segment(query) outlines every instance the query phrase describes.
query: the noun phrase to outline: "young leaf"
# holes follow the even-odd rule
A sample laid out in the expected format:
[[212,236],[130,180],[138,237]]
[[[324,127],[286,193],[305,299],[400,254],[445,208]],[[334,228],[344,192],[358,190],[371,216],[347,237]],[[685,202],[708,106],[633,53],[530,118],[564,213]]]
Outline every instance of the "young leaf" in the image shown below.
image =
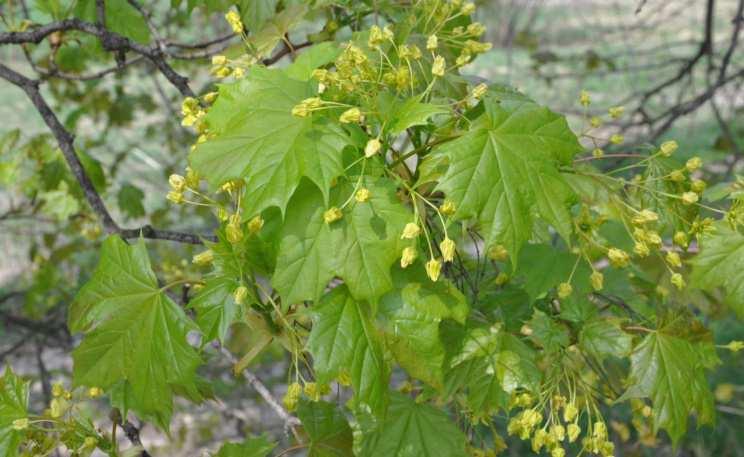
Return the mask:
[[380,313],[386,318],[385,331],[387,345],[400,365],[413,377],[420,379],[437,388],[441,388],[443,380],[443,363],[445,359],[445,349],[440,337],[439,326],[444,319],[452,319],[464,324],[469,310],[464,296],[450,283],[443,281],[432,283],[423,272],[423,268],[419,265],[419,269],[395,270],[396,288],[381,298],[380,305]]
[[353,299],[345,285],[337,287],[325,296],[313,309],[313,326],[306,346],[312,355],[318,382],[328,382],[335,378],[343,371],[347,371],[350,375],[355,394],[355,404],[365,403],[375,412],[382,411],[388,386],[390,371],[384,357],[380,336],[374,326],[369,306]]
[[323,401],[313,402],[303,399],[300,403],[297,412],[299,418],[310,439],[309,450],[309,457],[353,457],[353,440],[352,431],[346,418],[335,404]]
[[226,443],[221,446],[215,457],[267,457],[276,446],[277,445],[264,436],[259,436],[261,437],[249,438],[240,443]]
[[596,317],[582,326],[579,336],[579,343],[581,348],[601,359],[609,355],[617,357],[624,357],[628,355],[631,349],[632,341],[632,337],[620,329],[620,323],[618,319],[603,317]]
[[22,380],[7,366],[3,375],[0,379],[0,456],[7,457],[15,457],[26,432],[13,429],[14,421],[28,417],[27,406],[28,408],[29,383]]
[[251,189],[251,198],[244,199],[243,206],[248,218],[271,206],[277,206],[283,211],[302,177],[306,176],[318,186],[327,201],[332,180],[343,173],[341,151],[350,142],[342,128],[317,114],[299,118],[291,114],[292,108],[302,100],[315,95],[314,83],[294,80],[282,71],[253,67],[246,78],[232,84],[220,87],[220,95],[206,118],[216,137],[197,146],[190,156],[190,162],[193,168],[205,177],[213,189],[230,179],[245,178],[247,188]]
[[631,369],[628,389],[619,400],[642,397],[650,398],[653,404],[653,415],[655,428],[665,428],[674,442],[678,441],[687,430],[688,418],[691,412],[698,412],[698,424],[711,423],[713,419],[712,396],[705,377],[705,367],[710,365],[710,361],[703,358],[700,353],[711,343],[701,342],[693,342],[685,338],[666,333],[667,329],[663,328],[646,335],[631,355]]
[[534,103],[522,99],[500,101],[488,96],[484,101],[486,111],[472,129],[461,137],[436,148],[435,153],[448,157],[450,165],[437,187],[457,204],[456,217],[463,218],[478,216],[489,244],[496,242],[505,245],[516,263],[516,256],[523,243],[531,237],[533,221],[533,207],[548,222],[562,232],[570,229],[569,200],[573,194],[558,170],[558,165],[568,163],[581,148],[575,136],[569,128],[564,117]]
[[384,418],[373,431],[364,434],[360,457],[438,457],[442,456],[453,457],[466,457],[465,436],[452,422],[445,412],[432,406],[417,402],[411,398],[398,393],[391,393],[390,405]]
[[233,294],[239,284],[236,280],[230,277],[215,277],[207,280],[206,284],[194,297],[189,303],[189,307],[193,308],[196,312],[196,323],[202,332],[205,342],[217,339],[223,344],[230,325],[239,320],[245,313],[244,306],[236,303]]
[[335,60],[341,50],[337,43],[331,42],[322,42],[311,47],[300,54],[295,61],[286,68],[286,73],[291,77],[302,81],[306,81],[310,79],[314,70],[325,65]]
[[701,252],[690,261],[693,266],[690,281],[693,286],[708,289],[721,287],[725,289],[728,304],[733,308],[740,317],[744,317],[744,235],[730,229],[720,223],[717,228],[715,233],[705,238],[702,243]]
[[103,244],[99,264],[92,278],[77,295],[70,312],[70,326],[73,331],[86,331],[83,341],[73,352],[73,384],[107,389],[125,381],[129,404],[136,412],[155,418],[161,428],[167,428],[174,394],[178,390],[193,398],[200,398],[195,372],[201,358],[187,342],[186,333],[196,328],[180,307],[169,298],[159,286],[150,266],[148,255],[143,241],[130,246],[117,236],[110,236]]

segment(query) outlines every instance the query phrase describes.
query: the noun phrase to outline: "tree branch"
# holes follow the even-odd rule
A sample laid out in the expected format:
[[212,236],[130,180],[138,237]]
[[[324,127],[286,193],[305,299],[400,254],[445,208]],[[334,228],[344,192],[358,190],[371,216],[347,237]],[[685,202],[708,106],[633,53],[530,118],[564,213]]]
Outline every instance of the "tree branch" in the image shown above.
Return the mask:
[[[81,187],[88,203],[92,209],[99,217],[106,232],[119,234],[125,238],[135,238],[141,236],[145,238],[169,240],[193,244],[202,244],[201,238],[197,235],[164,230],[157,230],[148,225],[134,229],[121,229],[113,219],[83,166],[74,148],[74,137],[66,130],[39,91],[39,82],[28,78],[0,63],[0,77],[22,89],[33,103],[54,136],[72,173]],[[216,240],[216,238],[204,236],[203,239]]]

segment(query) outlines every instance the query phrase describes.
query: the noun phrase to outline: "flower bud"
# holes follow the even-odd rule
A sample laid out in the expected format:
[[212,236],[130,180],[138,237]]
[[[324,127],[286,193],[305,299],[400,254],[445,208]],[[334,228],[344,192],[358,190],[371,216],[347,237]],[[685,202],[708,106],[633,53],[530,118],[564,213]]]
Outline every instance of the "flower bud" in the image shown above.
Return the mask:
[[624,136],[620,134],[613,134],[610,138],[610,142],[617,145],[622,144],[624,140]]
[[683,204],[688,205],[696,204],[699,199],[699,197],[697,193],[693,192],[684,192],[681,197]]
[[439,211],[445,216],[452,216],[456,211],[456,206],[454,202],[450,200],[445,200],[439,208]]
[[360,203],[363,203],[368,201],[371,195],[370,191],[365,188],[361,188],[356,192],[355,196],[355,200]]
[[678,231],[674,233],[673,238],[674,243],[683,248],[687,248],[688,244],[689,244],[688,237],[686,233],[682,231]]
[[602,273],[598,271],[593,271],[590,277],[591,284],[594,290],[598,291],[602,290],[604,277]]
[[264,224],[264,219],[259,215],[257,215],[250,220],[247,225],[249,234],[255,234],[259,232],[263,226]]
[[487,84],[483,83],[480,83],[472,90],[471,95],[475,100],[482,98],[487,92],[488,88]]
[[683,289],[686,285],[685,281],[680,273],[673,273],[671,277],[671,281],[679,290]]
[[354,107],[347,110],[338,118],[341,123],[357,123],[361,122],[362,116],[360,109],[356,107]]
[[241,227],[239,224],[232,223],[228,223],[226,227],[226,232],[225,230],[227,240],[232,244],[236,244],[242,241],[244,235]]
[[608,252],[608,258],[611,264],[616,267],[621,268],[627,267],[629,263],[630,259],[629,255],[624,251],[620,249],[616,248],[610,248]]
[[438,37],[434,34],[433,34],[428,37],[426,47],[427,50],[432,51],[436,50],[438,46]]
[[557,289],[558,293],[558,297],[562,299],[569,297],[572,293],[573,289],[570,283],[564,282],[560,283]]
[[221,66],[226,64],[227,60],[226,56],[222,55],[216,55],[212,57],[211,61],[212,65],[214,65]]
[[502,244],[498,244],[490,247],[487,254],[490,259],[496,261],[505,261],[508,257],[508,252],[506,248]]
[[590,96],[588,92],[584,90],[583,89],[580,93],[579,101],[582,106],[588,106],[591,102]]
[[365,157],[369,158],[373,156],[379,152],[381,148],[382,144],[378,138],[373,138],[367,141],[364,151]]
[[666,157],[670,157],[678,148],[677,142],[673,140],[669,140],[662,143],[660,147],[660,152],[662,156]]
[[444,262],[450,262],[454,260],[454,256],[456,249],[456,245],[454,241],[446,237],[440,244],[440,248]]
[[414,239],[420,235],[421,231],[419,226],[413,222],[409,222],[411,223],[407,223],[402,232],[401,239]]
[[432,75],[440,77],[444,76],[445,69],[446,63],[444,57],[437,55],[434,59],[431,70]]
[[236,304],[244,304],[246,298],[248,294],[248,290],[246,286],[241,285],[234,290],[233,295],[234,300]]
[[20,431],[27,429],[29,425],[29,419],[27,418],[20,418],[22,419],[17,419],[12,422],[12,426],[13,430]]
[[622,116],[624,112],[625,108],[622,106],[617,106],[609,108],[608,112],[611,118],[616,119]]
[[441,270],[441,266],[442,266],[441,262],[435,259],[431,259],[426,263],[425,268],[427,274],[430,279],[435,282],[438,280]]
[[669,251],[666,256],[666,260],[668,264],[672,267],[677,268],[681,267],[682,265],[681,259],[678,253],[673,251]]
[[171,174],[169,177],[169,184],[174,192],[182,192],[185,188],[186,184],[186,180],[183,176],[176,174]]
[[175,204],[179,204],[183,203],[184,199],[183,192],[171,191],[166,195],[166,199],[170,201]]
[[706,189],[707,185],[705,181],[698,179],[693,179],[690,184],[690,186],[691,190],[699,194],[701,194]]
[[95,437],[89,436],[84,439],[83,446],[84,448],[91,449],[96,447],[98,443],[98,441]]
[[329,224],[341,219],[343,215],[342,211],[336,207],[331,207],[323,213],[324,223]]
[[702,166],[702,161],[698,156],[690,158],[686,163],[685,166],[688,171],[692,172],[698,169]]
[[205,266],[211,264],[214,258],[214,254],[212,250],[208,249],[198,254],[194,255],[192,259],[192,263],[198,266]]
[[103,390],[101,388],[97,387],[93,387],[89,388],[87,393],[89,397],[94,399],[99,397],[103,394]]
[[576,423],[572,423],[567,426],[567,436],[570,443],[573,443],[578,437],[581,431],[580,427]]

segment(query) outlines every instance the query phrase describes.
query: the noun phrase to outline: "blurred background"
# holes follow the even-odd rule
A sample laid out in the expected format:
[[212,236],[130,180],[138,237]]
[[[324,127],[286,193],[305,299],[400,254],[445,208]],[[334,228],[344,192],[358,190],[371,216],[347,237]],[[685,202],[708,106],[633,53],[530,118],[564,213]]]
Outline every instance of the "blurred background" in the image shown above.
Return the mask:
[[[575,131],[582,131],[587,116],[605,115],[609,107],[624,106],[624,116],[606,123],[600,133],[625,135],[624,150],[675,138],[681,158],[698,154],[706,164],[706,179],[711,184],[735,181],[744,153],[744,33],[743,0],[487,0],[479,2],[477,19],[487,27],[486,38],[494,47],[463,70],[470,77],[516,87],[552,109],[567,114]],[[94,266],[101,230],[82,197],[41,117],[22,91],[0,79],[0,360],[33,379],[33,399],[46,405],[52,382],[61,381],[69,385],[70,351],[76,342],[65,327],[65,308]],[[167,206],[168,174],[183,171],[193,134],[180,126],[181,95],[146,61],[130,55],[120,66],[89,36],[77,35],[56,43],[51,40],[34,47],[0,46],[0,62],[19,71],[45,79],[42,92],[67,129],[74,132],[83,163],[117,222],[128,227],[153,226],[200,233],[209,231],[212,218],[196,209]],[[200,455],[224,439],[267,430],[282,439],[282,422],[262,404],[249,384],[230,376],[229,363],[214,352],[206,377],[217,380],[218,401],[181,409],[175,417],[170,438],[146,425],[141,438],[152,455]],[[656,439],[638,433],[630,425],[630,413],[613,417],[618,456],[744,456],[744,356],[727,355],[713,379],[719,416],[716,428],[693,429],[676,450],[664,437]],[[220,53],[240,53],[240,46],[220,14],[221,2],[204,2],[217,6],[188,12],[184,6],[173,8],[169,0],[145,1],[160,36],[169,39],[168,56],[176,70],[189,77],[197,94],[212,89],[216,81],[209,74],[209,56]],[[0,13],[5,26],[24,17],[40,24],[62,17],[75,1],[0,0]],[[161,241],[148,244],[165,275],[183,275],[193,248]],[[280,398],[286,389],[281,351],[266,353],[251,366]],[[717,324],[716,336],[725,342],[744,333],[744,324],[732,318]],[[251,345],[251,335],[237,328],[232,343],[238,352]],[[592,102],[586,111],[577,101],[581,90],[589,91]],[[149,41],[152,31],[142,23],[136,32]],[[505,455],[525,455],[516,446]],[[613,149],[600,140],[594,146]]]

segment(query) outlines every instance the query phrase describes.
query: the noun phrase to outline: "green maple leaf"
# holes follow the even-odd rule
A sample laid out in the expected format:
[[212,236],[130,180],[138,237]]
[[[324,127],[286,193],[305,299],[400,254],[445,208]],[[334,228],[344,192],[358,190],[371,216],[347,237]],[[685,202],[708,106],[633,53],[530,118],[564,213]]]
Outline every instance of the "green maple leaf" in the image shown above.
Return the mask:
[[286,75],[283,71],[254,67],[245,78],[235,83],[221,86],[219,97],[205,118],[217,137],[199,145],[190,155],[191,166],[206,178],[213,189],[228,180],[244,178],[251,195],[243,201],[244,213],[249,217],[271,206],[277,206],[283,211],[302,177],[306,176],[320,188],[326,200],[333,180],[343,173],[341,151],[350,143],[346,133],[337,124],[317,113],[307,117],[296,117],[291,114],[291,109],[303,99],[316,95],[313,83],[295,80]]
[[412,376],[422,380],[437,388],[441,388],[443,381],[443,366],[446,351],[439,330],[440,324],[446,319],[451,319],[463,324],[468,314],[469,309],[465,298],[455,286],[446,281],[431,282],[425,275],[420,264],[404,270],[397,268],[394,272],[396,283],[395,289],[380,299],[380,313],[386,318],[385,333],[387,345],[400,365]]
[[264,436],[260,436],[253,438],[249,438],[240,443],[226,443],[221,446],[215,457],[267,457],[276,446],[277,445]]
[[3,375],[0,379],[0,456],[5,457],[14,457],[18,455],[18,449],[26,432],[15,430],[12,423],[16,420],[26,418],[28,415],[27,409],[28,405],[29,387],[29,383],[24,381],[16,375],[8,365]]
[[337,287],[325,296],[321,300],[313,309],[313,326],[306,347],[312,355],[318,382],[328,382],[337,377],[343,370],[350,375],[355,394],[355,404],[363,403],[369,405],[372,411],[382,411],[388,386],[390,371],[384,356],[381,337],[374,325],[369,306],[354,299],[344,285]]
[[653,406],[654,427],[666,429],[673,441],[678,441],[687,430],[688,416],[693,412],[697,412],[699,424],[712,423],[714,416],[713,400],[704,371],[716,363],[715,358],[706,354],[711,351],[716,354],[711,342],[691,340],[688,335],[677,336],[673,322],[647,335],[634,350],[631,356],[631,369],[629,379],[629,388],[618,401],[633,398],[645,397],[651,399]]
[[504,330],[501,324],[496,324],[489,329],[479,328],[471,329],[460,352],[451,360],[450,365],[454,368],[461,364],[473,360],[485,363],[486,367],[485,372],[497,379],[502,390],[509,394],[521,386],[534,391],[542,376],[535,363],[535,352],[518,338]]
[[530,339],[543,348],[548,352],[555,352],[568,346],[570,342],[570,337],[568,328],[563,324],[558,322],[539,310],[536,310],[528,324],[532,331]]
[[74,331],[85,331],[85,336],[80,346],[73,351],[73,384],[108,389],[123,386],[127,403],[131,408],[145,416],[154,418],[162,428],[168,428],[173,396],[177,392],[195,398],[200,398],[195,372],[201,361],[196,351],[187,343],[186,332],[196,329],[181,308],[169,298],[159,286],[151,267],[143,240],[130,246],[117,236],[110,236],[103,244],[99,264],[93,276],[77,295],[70,309],[69,326]]
[[632,338],[621,329],[619,320],[614,318],[602,317],[595,317],[583,325],[579,334],[579,343],[581,348],[601,359],[609,355],[617,357],[624,357],[628,355],[631,349],[632,343]]
[[558,165],[568,164],[581,147],[563,117],[528,100],[517,98],[499,100],[493,96],[484,99],[485,111],[468,133],[435,149],[434,154],[446,156],[449,166],[437,187],[457,204],[456,218],[479,217],[488,244],[499,243],[506,245],[515,263],[520,246],[531,237],[535,212],[554,227],[566,238],[571,233],[571,216],[569,210],[573,192],[559,172]]
[[260,30],[267,20],[271,19],[275,14],[278,0],[241,0],[239,3],[242,15],[241,17],[242,21],[250,31],[254,32]]
[[[317,300],[332,277],[337,276],[342,278],[355,298],[362,300],[374,300],[392,288],[391,265],[399,258],[401,250],[400,234],[405,223],[411,219],[410,213],[397,199],[395,188],[389,180],[381,178],[363,184],[371,193],[369,200],[363,203],[355,202],[344,210],[344,218],[329,225],[322,220],[326,207],[318,190],[310,185],[301,187],[290,203],[280,237],[277,265],[272,282],[282,296],[284,302],[289,304],[304,300]],[[332,204],[339,205],[354,190],[348,185],[338,185],[331,196]]]
[[286,68],[286,73],[293,78],[305,81],[310,79],[314,70],[318,68],[333,62],[340,53],[341,49],[336,42],[322,42],[313,46],[301,53],[293,63]]
[[452,422],[445,412],[432,406],[417,402],[411,398],[398,393],[391,393],[390,404],[383,420],[378,424],[376,428],[364,434],[360,457],[464,457],[468,455],[465,448],[466,440],[464,435]]
[[701,244],[701,251],[689,262],[693,265],[690,281],[692,286],[711,289],[721,287],[725,289],[726,301],[736,312],[740,317],[744,317],[744,235],[730,229],[720,223],[714,234],[704,238]]
[[195,321],[204,336],[205,342],[217,339],[223,344],[231,324],[240,320],[245,312],[245,307],[235,302],[233,294],[240,283],[231,277],[215,277],[207,280],[205,285],[194,297],[189,303],[189,307],[193,308],[196,312],[196,317]]
[[298,417],[301,421],[304,429],[310,438],[309,449],[309,457],[353,457],[353,438],[352,431],[346,418],[335,404],[322,401],[312,402],[304,399],[300,402],[297,412]]

